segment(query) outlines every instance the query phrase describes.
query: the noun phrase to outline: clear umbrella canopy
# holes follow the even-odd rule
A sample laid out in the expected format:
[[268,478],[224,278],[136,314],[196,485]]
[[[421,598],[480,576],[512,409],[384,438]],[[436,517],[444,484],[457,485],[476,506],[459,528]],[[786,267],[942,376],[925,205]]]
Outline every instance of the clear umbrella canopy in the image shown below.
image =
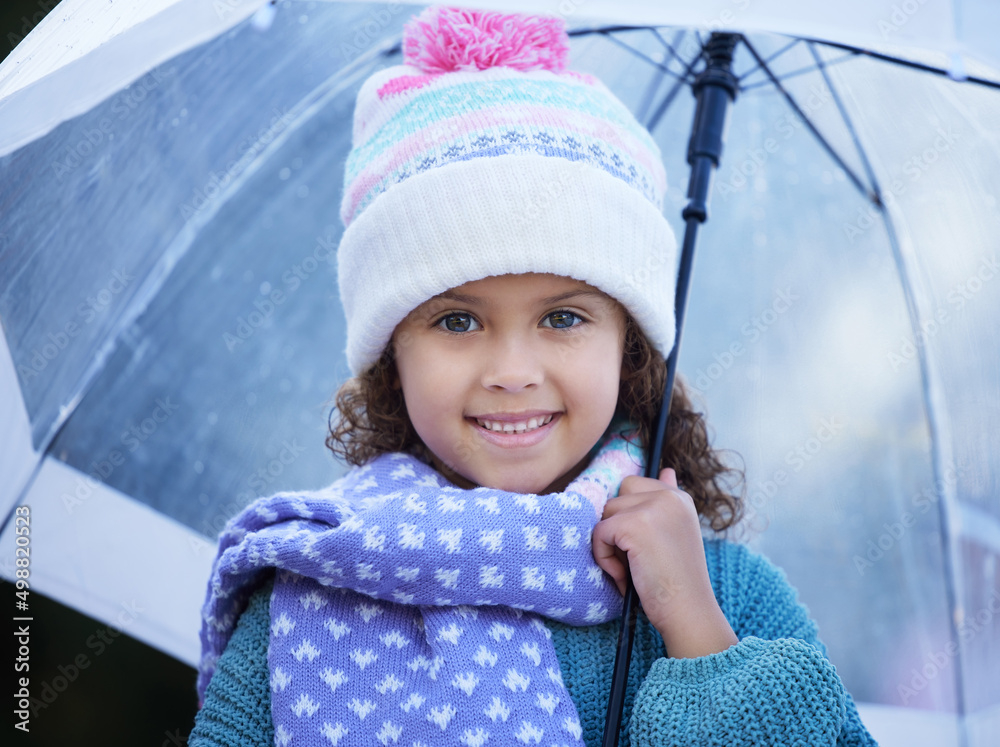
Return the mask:
[[[261,494],[325,485],[344,471],[323,447],[331,396],[348,374],[335,272],[341,191],[355,92],[372,71],[401,61],[396,47],[403,24],[419,7],[291,2],[174,56],[80,113],[0,156],[0,314],[7,346],[0,370],[5,421],[3,508],[28,503],[35,517],[35,588],[107,620],[130,594],[152,610],[128,631],[190,662],[197,656],[197,617],[215,536],[228,517]],[[745,45],[738,47],[734,68],[742,80],[696,258],[679,370],[704,404],[718,446],[738,451],[746,466],[748,514],[743,536],[784,568],[816,619],[830,655],[882,744],[911,743],[909,734],[932,735],[934,744],[992,744],[1000,730],[1000,622],[998,458],[1000,318],[1000,91],[777,35],[747,34],[789,96],[779,91]],[[665,214],[680,236],[688,170],[684,157],[694,109],[684,66],[698,59],[699,32],[664,28],[574,34],[570,66],[599,76],[650,128],[663,152],[670,186]],[[568,18],[569,28],[582,31],[609,25],[586,20],[582,8]],[[535,194],[523,208],[545,210],[555,197]],[[967,60],[964,71],[993,80],[999,76]],[[868,198],[876,188],[887,208],[883,214]],[[3,547],[14,542],[9,520]]]

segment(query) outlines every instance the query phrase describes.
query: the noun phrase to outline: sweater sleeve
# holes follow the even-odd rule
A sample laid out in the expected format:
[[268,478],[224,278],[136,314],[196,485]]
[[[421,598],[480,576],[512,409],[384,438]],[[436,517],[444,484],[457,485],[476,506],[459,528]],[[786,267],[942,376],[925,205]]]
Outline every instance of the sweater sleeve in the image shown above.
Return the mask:
[[251,595],[247,608],[240,617],[235,630],[219,661],[206,691],[203,705],[196,715],[194,728],[188,739],[189,747],[272,747],[274,740],[268,675],[269,609],[273,579],[269,581]]
[[740,642],[724,651],[692,659],[657,658],[653,663],[636,697],[630,728],[631,744],[635,747],[716,744],[755,746],[799,744],[851,747],[876,744],[862,724],[853,703],[818,637],[818,630],[783,573],[767,559],[739,545],[721,541],[705,542],[706,556],[718,601]]

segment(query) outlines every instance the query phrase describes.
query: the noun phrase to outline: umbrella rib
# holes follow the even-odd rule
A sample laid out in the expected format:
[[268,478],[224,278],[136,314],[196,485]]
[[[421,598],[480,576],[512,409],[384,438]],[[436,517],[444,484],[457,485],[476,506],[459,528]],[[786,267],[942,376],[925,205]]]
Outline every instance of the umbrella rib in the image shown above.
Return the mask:
[[687,33],[687,29],[678,29],[672,44],[665,39],[661,33],[660,29],[656,27],[650,27],[650,29],[661,43],[669,50],[672,56],[666,65],[675,60],[685,69],[683,74],[686,79],[690,72],[690,67],[686,66],[683,59],[675,47],[679,46],[680,42]]
[[772,82],[782,94],[786,100],[828,153],[845,172],[864,197],[878,205],[881,205],[881,200],[871,189],[864,185],[861,179],[819,131],[810,119],[761,57],[746,37],[742,37],[746,47],[759,63]]
[[[771,62],[802,41],[798,38],[793,39],[793,40],[766,59],[766,62]],[[743,74],[736,76],[742,85],[745,79],[762,68],[760,64],[756,64]],[[745,89],[741,84],[741,90]]]
[[[914,331],[921,329],[918,305],[909,277],[909,270],[892,220],[887,208],[882,202],[879,184],[852,120],[827,71],[826,66],[811,40],[807,43],[842,118],[851,136],[873,188],[879,209],[886,227],[890,245],[900,278],[911,326]],[[941,529],[942,554],[945,566],[945,581],[947,602],[952,613],[949,617],[952,637],[959,649],[955,672],[956,699],[961,718],[967,713],[961,644],[955,614],[960,606],[954,549],[951,537],[952,516],[957,513],[953,499],[943,494],[939,503],[939,517]],[[931,440],[932,468],[936,485],[943,485],[942,494],[948,489],[944,479],[944,458],[941,447],[941,426],[938,421],[935,392],[939,389],[924,346],[920,346],[918,352],[921,377],[921,387]],[[967,742],[964,724],[960,736],[963,743]]]
[[[189,251],[198,230],[210,221],[229,200],[237,186],[254,175],[263,161],[270,157],[287,138],[300,127],[303,113],[327,103],[357,81],[359,77],[370,73],[372,61],[386,54],[386,46],[381,46],[366,51],[343,67],[334,75],[329,76],[300,99],[285,115],[289,124],[249,161],[244,169],[221,192],[213,206],[187,220],[165,248],[130,300],[80,376],[72,390],[73,397],[61,406],[59,414],[39,440],[38,451],[46,455],[55,439],[94,385],[107,360],[118,348],[129,326],[143,315],[172,272]],[[398,45],[389,49],[398,49]]]
[[610,26],[600,26],[584,27],[567,31],[567,35],[571,37],[585,35],[593,33],[598,33],[639,30],[649,28],[649,26],[616,25]]
[[607,30],[599,29],[596,31],[630,52],[634,55],[644,60],[662,72],[670,75],[683,82],[685,79],[670,69],[666,65],[657,62],[642,52],[634,48],[617,38]]
[[871,185],[873,193],[872,198],[876,205],[882,205],[882,196],[879,184],[865,149],[860,140],[853,122],[844,104],[827,71],[827,65],[822,59],[816,50],[813,42],[809,41],[807,45],[828,88],[840,114],[849,132]]
[[694,67],[703,55],[703,44],[696,55],[687,63],[685,71],[685,78],[677,80],[673,86],[652,116],[646,124],[646,129],[651,133],[660,120],[664,115],[690,74]]
[[[645,117],[651,103],[653,96],[660,86],[663,78],[662,74],[658,77],[654,74],[651,78],[644,94],[643,99],[636,114],[636,119],[641,122]],[[675,82],[675,86],[679,85],[679,82]]]
[[[651,104],[654,96],[656,92],[659,88],[663,79],[662,73],[659,78],[652,76],[645,92],[636,117],[640,121],[644,120]],[[664,43],[681,65],[684,65],[684,61],[678,58],[675,48],[686,33],[683,29],[676,32],[674,46],[670,45],[660,35],[658,29],[650,28]],[[674,83],[676,87],[680,83]]]
[[[951,638],[958,647],[954,676],[959,722],[959,746],[964,747],[969,744],[967,720],[968,709],[964,675],[964,655],[967,650],[963,645],[959,628],[965,595],[962,580],[957,571],[961,564],[954,538],[955,528],[961,521],[955,493],[955,480],[946,476],[947,471],[955,465],[949,444],[950,437],[939,415],[943,399],[942,388],[925,345],[917,345],[917,357],[920,373],[920,388],[931,445],[931,469],[937,498],[942,560],[945,567],[945,594],[949,612],[947,616]],[[922,330],[920,309],[911,279],[910,267],[887,207],[881,204],[879,208],[885,225],[890,247],[900,280],[909,321],[915,337]]]
[[957,79],[946,69],[933,66],[849,45],[820,39],[809,38],[808,41],[870,57],[882,61],[918,70],[948,77],[958,82],[972,83],[995,89],[1000,89],[1000,82],[987,79],[976,76],[967,76]]
[[[815,65],[811,65],[806,67],[795,70],[788,73],[782,74],[781,79],[785,80],[815,71],[819,68]],[[829,67],[848,60],[856,59],[857,55],[853,53],[847,53],[842,56],[832,60],[826,61],[825,64]],[[766,80],[757,82],[741,87],[742,92],[760,88],[767,85],[771,82]]]

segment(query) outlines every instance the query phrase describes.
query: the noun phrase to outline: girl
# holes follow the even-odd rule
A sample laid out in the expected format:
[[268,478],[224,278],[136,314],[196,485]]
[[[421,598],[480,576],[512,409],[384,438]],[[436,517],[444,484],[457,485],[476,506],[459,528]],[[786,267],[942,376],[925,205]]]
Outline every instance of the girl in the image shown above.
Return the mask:
[[278,494],[249,505],[223,531],[203,614],[198,716],[190,744],[419,745],[597,744],[601,739],[627,564],[641,600],[621,744],[874,744],[782,571],[737,544],[702,537],[702,528],[721,531],[738,522],[741,504],[724,486],[732,474],[708,445],[705,424],[677,384],[659,480],[642,478],[643,445],[651,436],[674,334],[672,307],[676,243],[661,210],[666,181],[657,145],[599,80],[566,70],[567,33],[558,19],[432,8],[411,21],[404,34],[405,65],[376,72],[359,91],[341,213],[346,226],[339,250],[339,284],[348,324],[347,357],[354,375],[337,395],[338,416],[326,444],[355,468],[324,491]]

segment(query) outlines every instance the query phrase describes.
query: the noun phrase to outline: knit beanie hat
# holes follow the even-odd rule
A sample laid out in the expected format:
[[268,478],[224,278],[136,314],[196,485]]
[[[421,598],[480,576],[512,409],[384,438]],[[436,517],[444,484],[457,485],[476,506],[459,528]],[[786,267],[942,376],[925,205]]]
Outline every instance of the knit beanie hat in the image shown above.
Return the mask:
[[432,6],[406,23],[403,38],[404,64],[373,73],[360,88],[354,111],[352,149],[346,162],[341,217],[346,227],[338,251],[339,288],[347,322],[347,361],[353,374],[358,375],[378,361],[397,324],[424,301],[455,286],[494,275],[547,272],[583,281],[614,297],[628,310],[658,352],[666,357],[674,343],[674,293],[677,257],[677,242],[661,210],[667,182],[659,147],[628,110],[597,78],[566,69],[569,39],[562,18]]

